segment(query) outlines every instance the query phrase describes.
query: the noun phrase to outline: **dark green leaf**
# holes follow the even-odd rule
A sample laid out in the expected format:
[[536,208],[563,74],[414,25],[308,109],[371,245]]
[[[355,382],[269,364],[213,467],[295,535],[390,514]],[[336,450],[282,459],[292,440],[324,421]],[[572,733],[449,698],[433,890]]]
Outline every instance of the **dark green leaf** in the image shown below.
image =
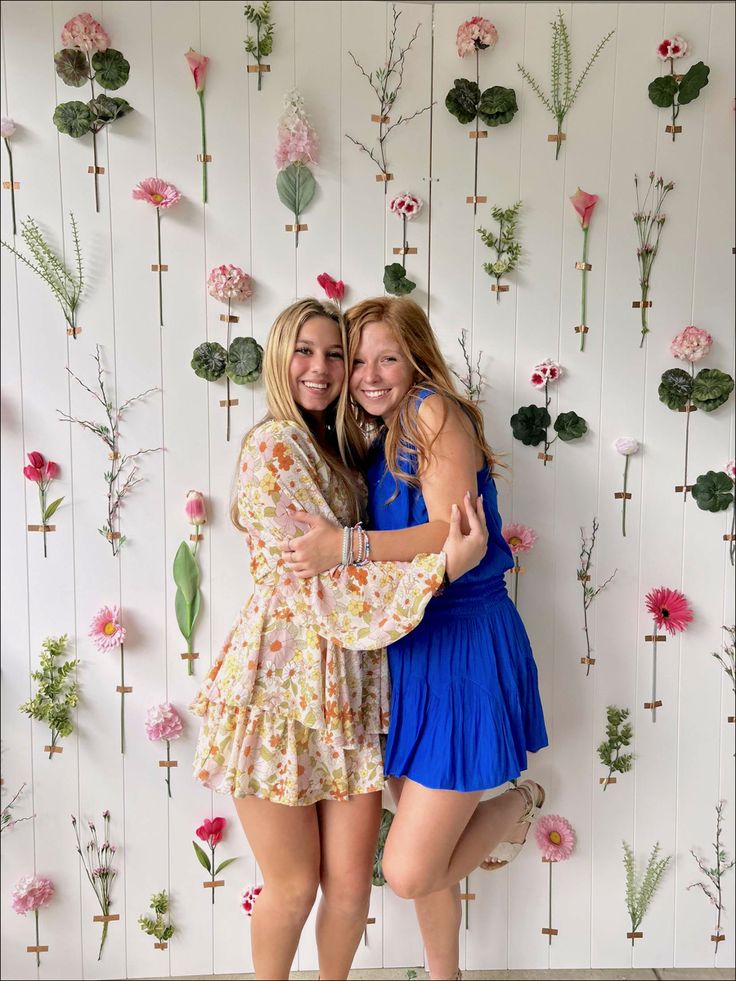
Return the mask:
[[705,474],[698,476],[692,490],[692,495],[700,509],[712,512],[718,512],[726,509],[734,502],[734,484],[732,479],[724,472],[709,471]]
[[399,262],[389,264],[385,267],[383,281],[384,287],[388,293],[395,295],[405,295],[411,292],[416,288],[416,284],[407,278],[406,271]]
[[476,117],[481,96],[480,88],[476,83],[466,79],[455,79],[453,88],[448,93],[445,100],[447,110],[463,124],[469,123]]
[[53,115],[53,121],[59,131],[74,138],[79,138],[90,132],[93,122],[93,118],[89,108],[86,104],[80,101],[74,101],[57,105]]
[[238,860],[238,856],[233,858],[230,858],[223,861],[216,869],[214,874],[217,875],[229,865]]
[[702,88],[708,84],[708,78],[710,69],[701,61],[691,66],[687,73],[684,76],[679,85],[678,101],[680,105],[688,104],[697,98]]
[[115,90],[121,87],[128,81],[130,67],[129,63],[123,56],[121,52],[109,47],[105,52],[97,52],[92,58],[92,67],[95,72],[95,80],[104,88],[108,90]]
[[648,87],[648,93],[650,100],[657,106],[661,108],[671,107],[678,90],[677,83],[672,75],[664,75],[653,80]]
[[717,369],[701,369],[695,377],[692,388],[692,401],[698,408],[708,412],[712,411],[727,401],[734,388],[734,381],[731,376]]
[[62,502],[64,498],[62,497],[49,504],[44,513],[43,518],[44,522],[45,522],[52,517]]
[[500,86],[493,86],[483,91],[478,109],[479,118],[486,124],[493,127],[510,122],[518,109],[515,92],[513,89]]
[[246,384],[256,382],[261,375],[263,358],[263,348],[251,337],[236,337],[232,342],[229,349],[226,370],[228,376],[235,384]]
[[191,604],[198,589],[200,580],[198,565],[187,542],[182,541],[178,548],[173,565],[173,577],[177,586],[181,591],[187,603]]
[[305,164],[293,163],[278,173],[276,184],[279,198],[284,205],[297,216],[301,215],[311,202],[316,188],[316,182],[310,170]]
[[510,422],[514,438],[521,441],[525,445],[535,446],[545,440],[546,428],[551,424],[551,418],[547,409],[536,405],[523,406],[511,417]]
[[227,353],[224,347],[217,342],[204,342],[195,349],[192,356],[191,365],[197,375],[209,381],[216,381],[225,373],[227,362]]
[[211,867],[209,858],[200,846],[196,842],[192,842],[195,852],[200,863],[207,871],[211,873]]
[[587,424],[585,420],[572,410],[559,415],[554,424],[554,429],[558,434],[560,439],[566,442],[581,438],[587,431]]
[[665,371],[662,375],[658,391],[659,399],[673,411],[677,411],[687,405],[693,390],[693,380],[690,374],[681,368],[673,368]]
[[102,94],[92,100],[87,104],[95,121],[100,123],[99,128],[132,111],[132,106],[124,99],[117,97],[110,97]]
[[83,53],[76,49],[64,49],[54,54],[55,69],[57,74],[65,84],[75,87],[81,87],[89,80],[87,59]]

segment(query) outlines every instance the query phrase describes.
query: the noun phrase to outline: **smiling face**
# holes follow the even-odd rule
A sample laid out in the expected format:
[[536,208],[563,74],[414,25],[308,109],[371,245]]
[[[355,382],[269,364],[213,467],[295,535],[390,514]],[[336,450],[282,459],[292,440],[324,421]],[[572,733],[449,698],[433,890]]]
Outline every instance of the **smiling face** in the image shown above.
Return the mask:
[[318,417],[340,396],[345,374],[343,347],[338,324],[328,317],[314,316],[305,321],[298,334],[289,366],[289,383],[292,395],[298,406],[311,415]]
[[403,351],[392,329],[384,321],[376,321],[363,327],[353,363],[350,381],[350,392],[354,400],[370,415],[381,416],[387,424],[392,419],[404,397],[414,383],[415,371]]

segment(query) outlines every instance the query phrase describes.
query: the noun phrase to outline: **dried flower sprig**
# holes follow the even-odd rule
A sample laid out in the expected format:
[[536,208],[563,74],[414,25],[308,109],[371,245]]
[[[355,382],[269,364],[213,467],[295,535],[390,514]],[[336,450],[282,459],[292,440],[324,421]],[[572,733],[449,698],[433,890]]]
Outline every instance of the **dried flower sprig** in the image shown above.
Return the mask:
[[101,357],[101,348],[98,343],[94,357],[96,363],[99,393],[91,389],[73,372],[67,367],[67,371],[93,398],[104,410],[107,423],[75,418],[58,410],[60,420],[77,424],[100,438],[108,450],[108,458],[111,462],[110,469],[103,474],[107,487],[107,521],[97,531],[110,542],[114,557],[128,538],[119,532],[119,514],[122,501],[142,479],[138,475],[138,465],[132,462],[144,454],[158,452],[160,448],[152,448],[120,455],[120,422],[125,411],[131,406],[159,389],[154,387],[128,399],[117,408],[107,393]]
[[589,674],[591,665],[595,662],[591,657],[592,650],[590,640],[588,621],[588,610],[593,602],[597,597],[615,577],[617,569],[600,585],[596,587],[589,585],[593,553],[596,542],[596,536],[600,525],[594,516],[592,524],[592,530],[590,538],[586,537],[584,529],[580,528],[581,540],[580,565],[577,571],[577,578],[581,586],[584,618],[584,630],[587,652],[585,658],[581,658],[581,663],[586,663],[586,678]]
[[263,69],[262,58],[266,57],[272,53],[273,47],[274,25],[271,20],[271,7],[270,0],[265,0],[258,8],[250,4],[245,4],[244,15],[247,21],[255,26],[256,36],[255,42],[249,34],[244,43],[246,52],[252,55],[257,61],[258,74],[257,91],[261,90]]
[[638,241],[637,252],[640,280],[641,298],[639,302],[641,315],[641,336],[640,348],[643,347],[645,336],[649,332],[648,321],[648,310],[651,303],[649,299],[651,284],[651,274],[654,261],[658,253],[659,244],[666,216],[662,211],[663,204],[670,191],[676,186],[672,181],[665,183],[663,177],[656,177],[653,170],[649,174],[649,185],[643,199],[640,199],[638,175],[634,175],[636,202],[636,210],[634,217]]
[[46,877],[34,875],[22,877],[13,890],[12,899],[12,906],[15,912],[24,916],[29,912],[33,912],[35,920],[36,952],[37,966],[40,966],[39,918],[38,913],[39,909],[49,904],[54,895],[55,891],[52,881]]
[[30,216],[21,223],[21,236],[32,255],[32,261],[13,246],[3,241],[0,243],[44,281],[50,288],[54,297],[61,307],[64,318],[69,328],[68,332],[75,340],[78,332],[76,319],[77,311],[84,288],[84,282],[82,258],[77,227],[74,215],[70,211],[71,234],[75,260],[75,271],[68,270],[62,257],[57,254],[36,223]]
[[483,262],[483,269],[490,277],[495,278],[495,290],[492,286],[492,291],[496,293],[496,299],[498,304],[502,292],[508,289],[506,285],[501,290],[501,277],[515,269],[522,253],[521,244],[515,240],[519,209],[522,201],[518,201],[507,210],[495,205],[491,210],[492,218],[499,223],[498,236],[488,231],[480,225],[477,230],[486,246],[496,251],[496,259],[492,262]]
[[164,890],[159,893],[153,894],[149,906],[155,914],[155,920],[142,914],[138,919],[138,923],[145,934],[156,938],[159,943],[165,943],[169,941],[175,932],[175,926],[170,922],[169,911],[169,898],[167,892]]
[[77,658],[57,663],[57,659],[64,654],[69,638],[66,634],[57,638],[47,637],[42,644],[38,670],[31,673],[31,678],[37,682],[37,690],[31,699],[19,706],[19,710],[34,720],[44,722],[48,725],[51,733],[51,743],[47,748],[49,752],[49,760],[53,759],[58,741],[70,735],[73,730],[72,710],[76,707],[79,701],[79,687],[73,675],[80,662]]
[[613,773],[625,773],[631,771],[634,758],[634,753],[622,753],[621,750],[629,746],[633,737],[633,730],[631,725],[628,721],[630,713],[629,708],[619,708],[614,705],[608,705],[606,712],[607,721],[606,730],[606,739],[599,745],[597,750],[601,763],[608,768],[608,772],[602,783],[604,793],[607,788]]
[[725,909],[722,893],[722,879],[725,874],[734,867],[734,859],[729,861],[728,856],[721,843],[724,801],[722,799],[716,806],[717,821],[716,826],[716,839],[712,846],[715,852],[715,864],[710,868],[706,859],[697,855],[694,849],[689,850],[700,870],[709,882],[698,881],[689,885],[687,889],[699,888],[718,912],[713,939],[716,945],[715,951],[723,938],[721,934],[721,925],[722,915]]
[[558,158],[563,137],[562,126],[565,118],[575,101],[582,85],[592,66],[599,56],[603,48],[616,31],[611,30],[597,45],[574,87],[572,83],[572,56],[570,40],[562,11],[558,10],[557,18],[550,23],[552,30],[551,73],[550,94],[545,93],[537,81],[523,65],[517,63],[517,68],[547,109],[557,121],[556,158]]
[[400,114],[392,123],[389,117],[400,93],[405,67],[405,60],[417,37],[420,25],[418,25],[404,48],[397,40],[398,21],[402,13],[392,4],[392,25],[389,33],[388,52],[384,66],[377,69],[373,72],[367,73],[352,51],[347,51],[355,65],[368,82],[378,99],[379,105],[379,133],[376,146],[369,149],[364,143],[345,133],[346,137],[371,159],[380,171],[376,178],[384,182],[384,192],[387,193],[387,183],[390,178],[386,156],[386,144],[390,133],[396,128],[419,116],[430,109],[433,103],[406,116]]
[[8,156],[9,164],[9,187],[11,194],[12,226],[14,237],[17,233],[15,195],[15,185],[13,169],[13,158],[10,144],[10,140],[15,134],[17,127],[14,120],[3,115],[0,124],[0,134],[5,144]]
[[635,858],[631,848],[625,840],[623,843],[626,880],[625,890],[626,904],[631,922],[631,941],[633,947],[635,938],[633,934],[637,932],[648,909],[669,863],[671,855],[662,859],[658,858],[660,850],[659,842],[655,843],[648,860],[646,869],[639,884],[636,880]]
[[464,328],[458,341],[461,348],[466,369],[465,374],[461,375],[452,368],[451,371],[463,386],[467,398],[475,402],[479,402],[484,382],[481,371],[481,362],[483,355],[482,350],[478,354],[476,365],[473,366],[466,341],[468,331]]
[[14,817],[13,810],[27,784],[23,783],[19,789],[7,803],[3,805],[0,814],[0,834],[12,830],[16,825],[25,821],[33,819],[36,815],[30,815],[18,818]]
[[103,813],[103,844],[99,845],[95,825],[89,820],[88,825],[90,839],[83,850],[75,815],[71,816],[72,823],[77,843],[77,849],[86,875],[94,892],[104,920],[98,957],[100,961],[108,932],[110,910],[112,905],[111,890],[117,871],[112,865],[118,847],[109,842],[110,811],[106,809]]

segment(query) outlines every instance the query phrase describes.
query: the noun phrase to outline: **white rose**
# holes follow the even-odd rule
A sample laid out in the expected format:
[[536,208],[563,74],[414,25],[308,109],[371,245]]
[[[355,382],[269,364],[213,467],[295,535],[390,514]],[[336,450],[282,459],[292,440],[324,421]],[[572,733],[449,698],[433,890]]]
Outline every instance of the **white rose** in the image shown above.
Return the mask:
[[640,448],[640,444],[634,437],[621,437],[616,439],[613,445],[618,453],[628,456],[637,453]]

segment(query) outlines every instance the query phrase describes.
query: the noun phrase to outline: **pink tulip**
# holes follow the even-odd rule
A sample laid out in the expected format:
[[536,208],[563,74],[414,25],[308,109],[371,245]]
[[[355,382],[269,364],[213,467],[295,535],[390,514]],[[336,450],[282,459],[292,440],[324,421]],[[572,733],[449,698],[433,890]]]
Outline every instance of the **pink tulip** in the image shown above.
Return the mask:
[[184,56],[191,71],[194,79],[196,92],[199,93],[203,92],[205,87],[205,78],[206,68],[209,61],[209,57],[199,54],[191,48]]
[[344,296],[345,287],[343,281],[335,281],[328,273],[324,273],[317,276],[317,281],[327,295],[328,299],[341,301]]
[[43,469],[45,464],[45,460],[42,454],[36,451],[31,452],[27,454],[27,455],[32,467],[39,469]]
[[196,835],[203,841],[207,842],[212,849],[221,841],[226,824],[226,818],[217,817],[211,820],[205,819],[203,825],[196,829]]
[[593,194],[589,194],[578,187],[575,194],[569,198],[581,221],[582,228],[587,229],[596,203],[599,199],[597,195]]
[[206,523],[207,519],[204,496],[201,492],[194,490],[190,490],[187,494],[187,498],[185,504],[185,512],[188,522],[195,526],[200,526]]
[[34,482],[39,483],[42,481],[43,477],[42,471],[37,468],[29,465],[23,468],[23,473],[26,478]]
[[46,464],[45,471],[45,476],[47,480],[51,480],[56,478],[59,474],[60,470],[59,465],[53,461],[49,460]]

